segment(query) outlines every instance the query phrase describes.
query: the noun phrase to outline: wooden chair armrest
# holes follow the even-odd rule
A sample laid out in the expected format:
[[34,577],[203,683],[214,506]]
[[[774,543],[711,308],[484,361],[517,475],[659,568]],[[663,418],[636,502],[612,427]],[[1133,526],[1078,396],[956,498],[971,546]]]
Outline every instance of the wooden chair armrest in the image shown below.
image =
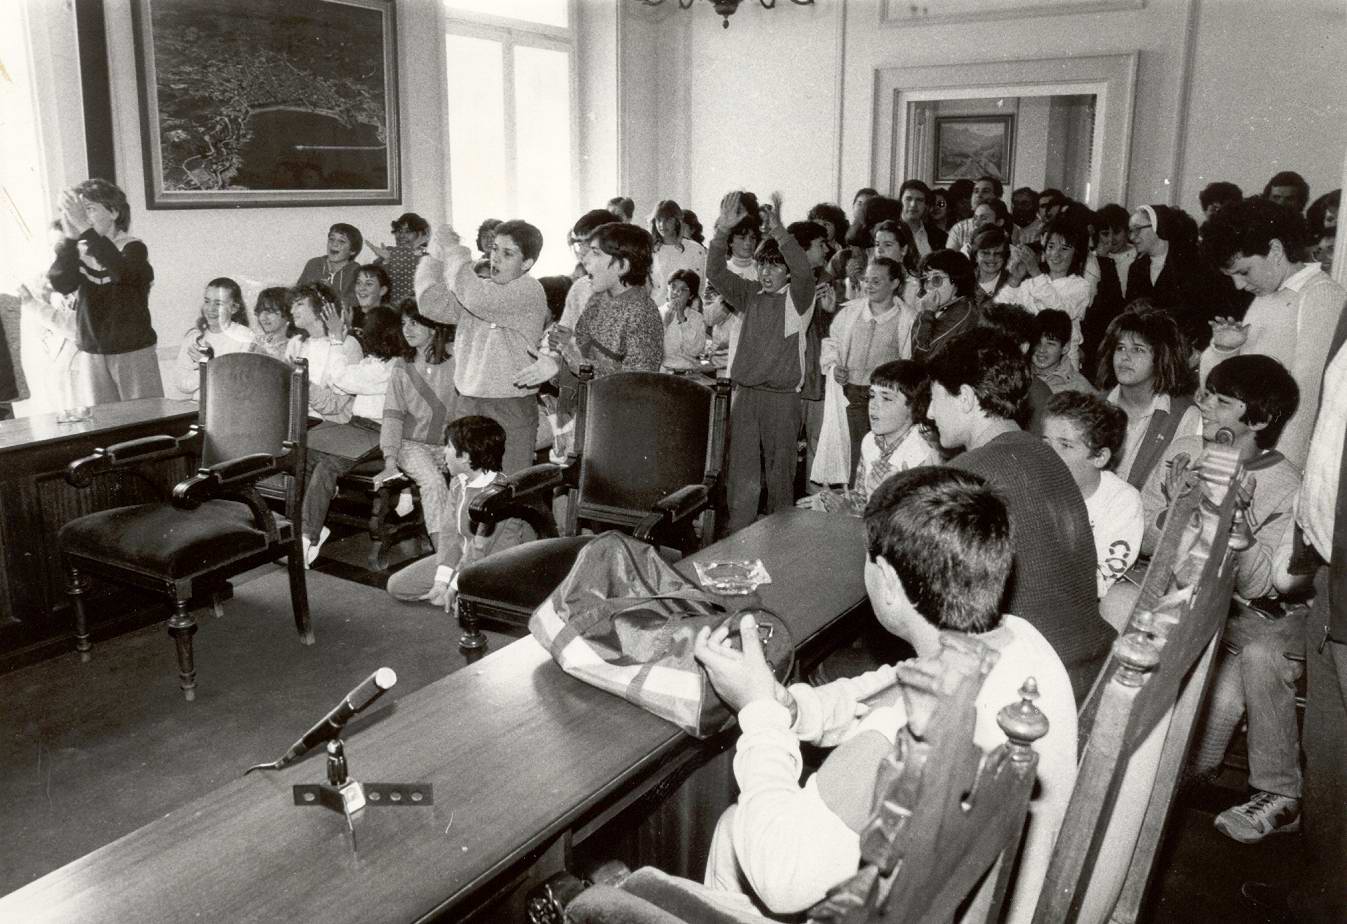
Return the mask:
[[702,512],[710,502],[711,495],[710,488],[705,484],[693,484],[680,488],[656,502],[651,513],[640,521],[635,530],[634,537],[642,541],[658,544],[658,533],[679,526]]
[[512,475],[503,484],[488,486],[469,505],[469,520],[474,529],[490,524],[495,524],[511,517],[521,515],[521,510],[533,506],[545,506],[550,502],[552,490],[573,484],[577,467],[547,463],[528,467]]
[[236,494],[241,490],[250,488],[259,480],[276,472],[277,458],[267,453],[254,453],[199,469],[197,473],[176,485],[173,490],[173,502],[175,506],[186,509],[195,508],[205,501],[227,495]]
[[184,454],[190,450],[189,441],[195,441],[197,433],[194,427],[187,435],[181,438],[165,435],[157,435],[126,441],[97,449],[92,454],[68,463],[65,474],[66,482],[79,489],[90,485],[94,476],[123,467],[138,465]]

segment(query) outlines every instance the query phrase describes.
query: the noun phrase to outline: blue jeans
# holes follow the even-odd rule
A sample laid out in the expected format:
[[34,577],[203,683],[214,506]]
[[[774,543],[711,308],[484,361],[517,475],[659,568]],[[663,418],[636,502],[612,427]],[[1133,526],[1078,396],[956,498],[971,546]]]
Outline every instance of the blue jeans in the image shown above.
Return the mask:
[[1301,797],[1300,738],[1295,709],[1295,684],[1305,670],[1305,629],[1308,607],[1291,607],[1281,619],[1269,620],[1237,602],[1232,607],[1218,655],[1208,705],[1202,719],[1194,761],[1197,772],[1211,772],[1219,766],[1240,717],[1248,712],[1248,736],[1249,782],[1253,788],[1293,798]]

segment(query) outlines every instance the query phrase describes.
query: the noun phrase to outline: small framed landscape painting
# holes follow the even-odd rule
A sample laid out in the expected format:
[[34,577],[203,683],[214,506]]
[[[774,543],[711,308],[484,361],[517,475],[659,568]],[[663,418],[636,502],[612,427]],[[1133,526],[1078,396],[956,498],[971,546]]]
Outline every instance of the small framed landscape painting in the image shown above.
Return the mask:
[[981,116],[938,116],[935,120],[935,182],[939,185],[946,185],[960,178],[974,179],[987,175],[994,176],[1004,182],[1010,182],[1013,166],[1015,115],[1008,114]]
[[134,0],[133,9],[147,204],[149,209],[400,203],[401,199],[395,7],[389,0]]

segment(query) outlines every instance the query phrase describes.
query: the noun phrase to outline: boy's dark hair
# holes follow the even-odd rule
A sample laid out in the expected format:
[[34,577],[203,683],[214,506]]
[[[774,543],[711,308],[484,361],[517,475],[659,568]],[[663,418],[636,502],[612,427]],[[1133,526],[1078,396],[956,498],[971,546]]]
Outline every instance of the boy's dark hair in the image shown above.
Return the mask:
[[569,276],[559,275],[541,277],[539,281],[543,288],[552,322],[559,322],[564,311],[565,301],[574,280]]
[[1037,199],[1038,197],[1038,192],[1029,186],[1022,186],[1012,191],[1012,201],[1015,196],[1027,193]]
[[454,338],[455,326],[436,322],[421,314],[415,298],[408,297],[399,302],[398,309],[401,319],[411,318],[417,323],[429,329],[432,333],[428,362],[432,365],[440,364],[451,357],[451,344]]
[[1068,275],[1083,275],[1089,252],[1089,237],[1087,225],[1069,212],[1063,212],[1051,219],[1043,230],[1041,237],[1045,247],[1049,238],[1054,235],[1059,236],[1073,248],[1072,260],[1068,271]]
[[357,278],[363,274],[372,276],[375,278],[377,285],[386,291],[386,295],[391,294],[392,290],[392,281],[385,267],[382,264],[372,263],[361,265],[357,271]]
[[[246,327],[248,322],[245,304],[240,286],[235,280],[229,277],[216,277],[206,284],[206,288],[224,288],[229,292],[234,305],[229,313],[228,320]],[[197,322],[197,328],[204,331],[207,327],[203,311],[199,316]]]
[[823,226],[812,221],[798,221],[789,224],[786,230],[796,241],[802,249],[807,250],[815,240],[827,240],[827,231]]
[[931,190],[929,186],[921,180],[915,179],[909,179],[902,183],[898,191],[896,198],[901,201],[902,196],[908,189],[920,192],[928,201],[931,194]]
[[759,265],[770,264],[786,265],[785,259],[776,240],[770,237],[761,241],[754,252],[753,258]]
[[1294,171],[1279,171],[1266,184],[1263,193],[1263,198],[1270,200],[1272,188],[1282,186],[1291,186],[1297,189],[1297,211],[1303,211],[1309,199],[1310,188],[1306,180],[1298,173]]
[[634,202],[630,197],[616,196],[608,200],[607,205],[612,215],[611,208],[618,208],[622,213],[627,221],[630,222],[634,215]]
[[446,426],[446,445],[451,444],[459,454],[466,454],[473,469],[479,471],[500,472],[507,438],[504,428],[493,418],[477,415],[471,415],[454,419]]
[[1059,206],[1066,203],[1068,200],[1064,193],[1060,190],[1055,188],[1046,188],[1038,193],[1038,199],[1040,203],[1044,198],[1048,198],[1052,206]]
[[646,230],[630,223],[610,222],[601,226],[591,234],[590,243],[612,258],[626,260],[628,264],[628,270],[620,276],[620,281],[629,286],[644,286],[648,281],[653,260],[651,236]]
[[919,272],[924,276],[930,269],[943,272],[950,277],[958,296],[971,298],[975,295],[976,283],[976,272],[973,262],[959,251],[944,249],[930,252],[920,259]]
[[1028,362],[1018,344],[1008,336],[987,328],[977,327],[952,338],[927,361],[927,371],[932,382],[938,382],[949,394],[957,394],[965,384],[972,388],[983,411],[990,416],[1012,421],[1021,419],[1032,378]]
[[806,216],[809,221],[826,221],[832,226],[833,230],[831,241],[838,244],[844,243],[849,226],[849,218],[841,207],[832,203],[818,203],[810,209]]
[[912,360],[893,360],[877,366],[871,375],[871,385],[891,388],[903,394],[909,405],[913,422],[919,424],[926,420],[930,397],[929,378],[926,368],[922,363]]
[[1130,219],[1130,213],[1122,205],[1115,203],[1108,203],[1100,208],[1095,214],[1096,218],[1095,226],[1097,230],[1105,228],[1116,230],[1126,230]]
[[1195,375],[1188,364],[1188,349],[1187,344],[1174,318],[1167,312],[1139,299],[1110,322],[1098,353],[1098,365],[1095,382],[1106,391],[1118,384],[1113,365],[1113,355],[1123,336],[1130,334],[1142,340],[1151,347],[1153,355],[1153,392],[1158,395],[1183,396],[1192,395],[1196,385]]
[[403,335],[401,327],[401,318],[398,312],[386,305],[376,305],[365,310],[360,329],[360,342],[366,354],[382,359],[401,358],[410,362],[414,357],[414,352]]
[[971,198],[972,193],[975,185],[973,180],[967,177],[963,177],[955,180],[950,186],[948,193],[951,204],[958,201],[968,202]]
[[1127,416],[1125,411],[1096,394],[1078,391],[1063,391],[1053,395],[1046,405],[1043,412],[1044,418],[1060,418],[1068,421],[1077,427],[1092,456],[1106,448],[1110,455],[1106,468],[1110,470],[1116,468],[1126,436]]
[[115,213],[114,227],[119,230],[127,232],[131,219],[131,209],[125,192],[115,184],[107,180],[99,178],[92,178],[79,183],[74,190],[79,196],[101,205]]
[[1043,337],[1047,337],[1064,345],[1071,343],[1072,323],[1070,316],[1064,311],[1057,309],[1044,309],[1034,316],[1036,337],[1034,342]]
[[901,283],[905,280],[905,275],[903,267],[899,262],[887,257],[874,257],[868,265],[882,266],[889,274],[891,281]]
[[669,276],[667,281],[670,283],[674,281],[682,281],[687,287],[690,294],[690,301],[699,298],[702,280],[698,273],[692,269],[683,268],[676,271]]
[[1039,334],[1036,317],[1022,306],[998,302],[983,306],[977,321],[978,326],[990,329],[1009,338],[1023,347],[1029,348],[1036,344]]
[[[325,283],[314,281],[295,286],[287,291],[287,303],[291,308],[291,319],[288,333],[292,336],[297,335],[304,339],[308,339],[308,332],[293,322],[293,306],[301,300],[308,300],[312,302],[321,321],[321,309],[328,304],[340,307],[340,301],[335,291]],[[323,322],[325,331],[327,324]]]
[[496,237],[505,236],[511,238],[520,249],[522,256],[526,259],[536,261],[543,245],[543,235],[539,229],[526,221],[517,219],[502,222],[496,227],[495,232]]
[[425,218],[414,212],[407,212],[392,221],[390,229],[394,232],[404,230],[419,234],[430,232],[430,226]]
[[991,175],[987,174],[978,177],[974,184],[975,187],[977,182],[981,182],[986,181],[992,183],[995,196],[998,200],[1002,198],[1004,189],[1003,183],[1001,179]]
[[1199,204],[1204,211],[1213,204],[1221,203],[1223,207],[1231,205],[1240,201],[1244,198],[1241,188],[1232,182],[1224,181],[1215,181],[1203,188],[1199,194]]
[[871,197],[879,195],[878,191],[874,188],[868,187],[861,187],[853,196],[853,206],[855,201],[863,196],[867,196]]
[[871,496],[864,512],[868,555],[871,560],[884,559],[894,570],[916,611],[936,628],[973,633],[987,632],[1001,624],[1000,603],[1013,561],[1010,518],[1005,503],[981,476],[949,467],[925,466],[899,472],[886,479]]
[[1286,424],[1296,411],[1299,403],[1299,389],[1293,377],[1281,363],[1271,357],[1260,354],[1245,354],[1226,359],[1211,369],[1204,388],[1210,392],[1244,402],[1246,406],[1243,422],[1250,425],[1267,423],[1263,429],[1255,432],[1255,443],[1261,449],[1269,449],[1275,446]]
[[756,247],[763,243],[763,237],[760,224],[760,219],[756,219],[751,216],[747,216],[743,219],[730,230],[728,238],[731,242],[736,238],[747,235],[753,238]]
[[1288,261],[1299,262],[1305,259],[1309,234],[1305,219],[1298,212],[1279,206],[1267,199],[1251,197],[1218,211],[1214,217],[1203,224],[1201,232],[1201,249],[1203,257],[1220,270],[1227,268],[1239,257],[1267,256],[1272,239],[1280,240]]
[[1336,230],[1336,226],[1332,228],[1327,226],[1327,218],[1330,208],[1335,212],[1340,210],[1341,188],[1319,196],[1309,207],[1306,213],[1306,220],[1309,226],[1311,238],[1315,241],[1325,236],[1332,236]]
[[576,221],[569,233],[569,243],[575,243],[588,241],[591,234],[602,225],[614,222],[613,214],[606,209],[595,209],[587,212]]

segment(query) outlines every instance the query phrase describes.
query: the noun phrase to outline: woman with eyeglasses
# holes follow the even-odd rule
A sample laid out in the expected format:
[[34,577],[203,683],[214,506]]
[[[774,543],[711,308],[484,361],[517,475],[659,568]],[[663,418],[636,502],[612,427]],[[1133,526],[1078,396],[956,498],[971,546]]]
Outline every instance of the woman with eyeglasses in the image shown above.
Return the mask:
[[1071,342],[1068,346],[1068,356],[1078,369],[1080,361],[1081,323],[1091,299],[1090,287],[1084,275],[1089,246],[1088,229],[1079,222],[1059,216],[1048,223],[1043,234],[1044,248],[1042,262],[1047,271],[1039,271],[1039,260],[1028,247],[1016,247],[1016,261],[1010,272],[1009,285],[996,295],[999,302],[1021,305],[1034,313],[1047,309],[1063,310],[1072,320]]
[[913,327],[911,359],[925,361],[953,336],[975,326],[980,313],[976,304],[976,273],[972,261],[957,251],[945,249],[931,252],[921,259],[919,269],[923,292],[918,300],[919,315]]
[[986,227],[976,233],[970,244],[971,256],[975,263],[977,278],[976,299],[980,307],[998,301],[1000,292],[1009,284],[1010,274],[1008,267],[1011,243],[1007,232],[999,227]]

